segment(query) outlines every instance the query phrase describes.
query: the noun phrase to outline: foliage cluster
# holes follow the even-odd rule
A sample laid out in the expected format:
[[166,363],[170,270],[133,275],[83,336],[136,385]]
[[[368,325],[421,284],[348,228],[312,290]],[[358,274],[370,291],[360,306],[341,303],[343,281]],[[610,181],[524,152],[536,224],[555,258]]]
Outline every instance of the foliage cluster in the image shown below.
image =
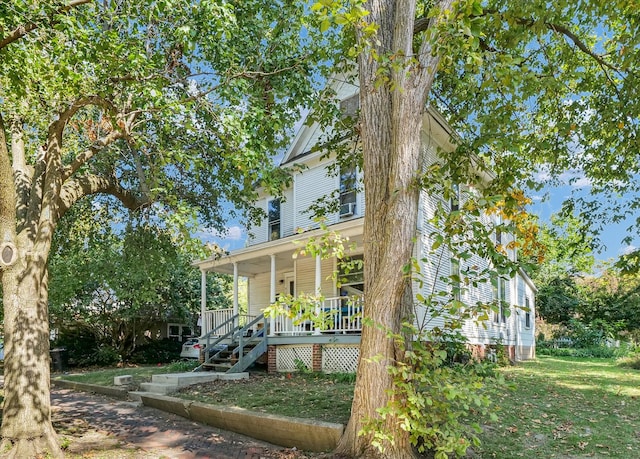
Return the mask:
[[53,344],[56,347],[64,348],[68,359],[68,364],[72,367],[90,367],[97,366],[104,367],[119,364],[124,361],[134,364],[147,364],[170,363],[176,361],[179,357],[182,343],[169,339],[145,339],[132,350],[124,359],[117,349],[103,342],[96,341],[95,335],[86,330],[76,329],[63,329]]
[[[135,355],[137,347],[157,338],[158,327],[166,327],[166,321],[188,324],[195,333],[197,315],[200,309],[200,272],[191,265],[191,260],[205,249],[193,243],[185,246],[180,238],[168,230],[149,225],[145,219],[127,217],[119,212],[106,200],[98,203],[85,201],[68,213],[62,221],[54,239],[50,268],[50,320],[59,335],[58,342],[68,348],[72,361],[79,365],[106,365],[120,361],[146,361],[142,354]],[[207,277],[210,308],[229,306],[230,301],[228,295],[231,280],[227,277],[211,275]],[[177,358],[178,353],[162,351],[158,361],[168,361]]]
[[400,421],[401,428],[409,433],[411,441],[420,452],[433,451],[436,459],[465,456],[470,446],[479,444],[478,434],[481,430],[476,420],[480,418],[494,418],[491,408],[490,394],[486,389],[487,378],[491,378],[495,383],[499,378],[491,369],[492,364],[473,360],[468,354],[461,359],[460,349],[464,347],[464,341],[454,334],[444,335],[436,330],[420,331],[412,323],[404,323],[404,334],[391,336],[404,359],[387,367],[394,380],[394,392],[391,402],[385,407],[379,409],[380,418],[368,420],[362,433],[371,434],[377,447],[382,450],[394,441],[393,436],[384,430],[384,419],[389,415]]
[[560,348],[548,347],[536,348],[537,354],[543,356],[569,357],[584,358],[591,358],[610,359],[619,357],[626,354],[626,350],[621,350],[617,348],[602,346],[592,346],[594,347],[576,348]]
[[617,361],[618,366],[635,369],[636,370],[640,370],[640,350],[636,349],[635,352],[629,354],[628,356],[620,357]]
[[552,336],[545,336],[537,342],[541,349],[553,338],[569,338],[574,347],[581,348],[600,346],[607,340],[637,341],[640,334],[640,277],[636,271],[625,269],[624,264],[607,262],[596,265],[594,255],[597,244],[596,239],[578,216],[557,214],[552,220],[552,225],[544,225],[539,236],[546,252],[544,262],[533,265],[532,276],[539,289],[536,303],[538,316],[549,324],[560,325],[559,329],[554,331]]

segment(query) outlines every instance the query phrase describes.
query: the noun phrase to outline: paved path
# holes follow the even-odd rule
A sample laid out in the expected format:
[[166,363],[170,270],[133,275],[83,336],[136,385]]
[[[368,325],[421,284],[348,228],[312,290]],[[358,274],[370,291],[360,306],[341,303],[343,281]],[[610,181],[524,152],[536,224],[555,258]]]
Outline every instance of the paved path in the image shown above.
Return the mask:
[[195,458],[228,459],[296,459],[320,457],[272,445],[238,434],[207,426],[152,408],[115,400],[103,396],[63,389],[55,389],[51,394],[54,424],[61,437],[71,438],[69,451],[82,457],[119,458],[144,458],[191,459]]

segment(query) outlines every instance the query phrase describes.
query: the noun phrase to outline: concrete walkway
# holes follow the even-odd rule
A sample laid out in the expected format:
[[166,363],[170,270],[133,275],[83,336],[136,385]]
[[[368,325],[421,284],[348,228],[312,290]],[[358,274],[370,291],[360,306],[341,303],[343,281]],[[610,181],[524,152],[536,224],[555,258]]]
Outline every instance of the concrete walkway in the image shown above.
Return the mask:
[[240,435],[204,425],[159,410],[134,403],[114,400],[104,396],[64,389],[54,389],[51,394],[54,424],[61,437],[70,439],[69,454],[81,457],[159,459],[191,459],[195,458],[228,459],[303,459],[327,457],[319,454],[303,453],[295,450],[285,449]]

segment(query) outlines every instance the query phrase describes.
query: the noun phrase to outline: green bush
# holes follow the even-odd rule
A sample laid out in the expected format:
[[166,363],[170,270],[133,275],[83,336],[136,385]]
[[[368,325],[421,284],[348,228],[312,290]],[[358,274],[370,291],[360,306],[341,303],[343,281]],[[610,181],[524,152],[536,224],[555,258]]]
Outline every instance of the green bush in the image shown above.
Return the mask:
[[635,353],[618,359],[617,364],[618,366],[640,370],[640,353]]
[[61,333],[58,338],[52,344],[52,348],[65,348],[69,366],[83,367],[92,366],[105,366],[112,365],[121,359],[114,349],[106,346],[99,346],[93,334],[79,330],[68,330]]
[[355,383],[356,377],[356,373],[345,373],[340,372],[336,373],[332,373],[327,376],[337,383],[351,383],[351,384]]
[[618,357],[626,352],[625,348],[620,348],[601,346],[593,346],[586,348],[544,348],[540,349],[536,348],[536,353],[539,355],[562,357],[597,358],[602,358],[609,359]]
[[169,363],[178,360],[182,345],[180,342],[168,339],[163,339],[159,340],[149,340],[144,344],[137,347],[131,354],[128,360],[132,363],[141,364],[148,364]]

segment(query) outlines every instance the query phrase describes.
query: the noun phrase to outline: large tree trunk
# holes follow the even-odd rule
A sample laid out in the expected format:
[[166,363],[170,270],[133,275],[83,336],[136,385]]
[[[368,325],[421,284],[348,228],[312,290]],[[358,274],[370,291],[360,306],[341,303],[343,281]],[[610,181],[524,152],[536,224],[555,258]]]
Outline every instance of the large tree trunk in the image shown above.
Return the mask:
[[5,344],[4,385],[5,396],[2,418],[1,434],[3,441],[2,450],[12,448],[6,457],[29,458],[45,453],[57,457],[61,455],[56,435],[51,422],[50,397],[49,338],[47,300],[47,275],[46,262],[36,255],[23,249],[20,253],[25,254],[15,265],[3,273],[3,289]]
[[[360,99],[360,123],[364,162],[364,182],[366,205],[364,232],[365,316],[375,324],[363,328],[354,398],[350,420],[337,448],[338,453],[356,457],[400,459],[415,457],[408,433],[401,428],[399,420],[389,415],[384,422],[384,432],[392,436],[393,441],[384,443],[383,452],[372,445],[372,434],[358,435],[368,420],[380,418],[377,410],[386,406],[393,398],[403,396],[393,393],[393,381],[387,368],[402,359],[387,332],[401,335],[401,322],[407,318],[413,298],[409,292],[411,284],[405,270],[412,257],[418,212],[419,190],[416,178],[422,173],[421,130],[427,95],[430,90],[439,60],[430,54],[430,45],[420,48],[425,55],[419,66],[407,61],[398,69],[388,69],[391,81],[380,85],[375,83],[379,75],[380,63],[365,51],[359,59]],[[379,26],[374,42],[378,56],[394,56],[398,59],[414,55],[412,44],[416,2],[409,0],[386,1],[372,0],[364,7],[371,13],[366,19]],[[451,1],[444,1],[447,7]]]
[[[17,257],[5,257],[3,252],[0,273],[2,284],[4,314],[4,400],[0,433],[2,440],[0,447],[4,457],[24,459],[47,455],[58,458],[61,454],[56,435],[51,423],[50,390],[47,262],[54,225],[52,207],[45,207],[50,218],[31,217],[31,220],[22,220],[17,215],[26,216],[29,207],[27,197],[33,198],[36,203],[49,204],[56,193],[50,193],[43,199],[39,199],[44,195],[35,191],[29,194],[23,179],[29,175],[24,157],[24,144],[20,135],[15,132],[11,139],[12,155],[8,152],[4,121],[0,114],[0,241],[3,245],[17,251]],[[18,199],[16,187],[24,194]]]
[[[404,270],[412,255],[415,234],[418,204],[418,191],[414,181],[419,167],[421,110],[415,107],[394,111],[388,110],[394,104],[391,92],[382,89],[374,90],[370,85],[361,88],[361,96],[366,206],[364,237],[365,255],[365,316],[377,325],[362,328],[361,354],[350,421],[338,447],[338,452],[354,456],[371,458],[380,457],[399,459],[414,457],[407,433],[401,429],[397,419],[390,417],[385,421],[385,432],[393,434],[394,444],[386,444],[382,453],[371,445],[371,435],[358,436],[365,420],[378,418],[377,409],[385,406],[390,400],[389,390],[394,386],[387,367],[404,356],[397,355],[394,341],[388,337],[387,330],[395,334],[401,333],[401,321],[407,318],[409,310],[404,293],[410,285]],[[370,360],[373,356],[382,356],[382,359]],[[374,116],[366,116],[367,111]]]

